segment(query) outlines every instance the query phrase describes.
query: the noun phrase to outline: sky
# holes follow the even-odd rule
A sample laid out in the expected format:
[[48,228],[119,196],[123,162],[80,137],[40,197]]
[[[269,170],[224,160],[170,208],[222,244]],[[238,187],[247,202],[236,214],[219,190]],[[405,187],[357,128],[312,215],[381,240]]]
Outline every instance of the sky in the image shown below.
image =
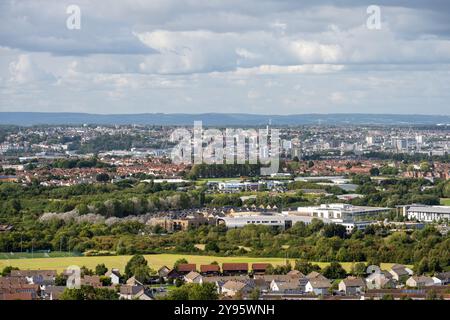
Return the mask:
[[[146,0],[39,0],[0,0],[0,111],[80,112],[95,113],[204,113],[210,112],[272,114],[339,113],[450,114],[450,0],[335,0]],[[66,8],[75,4],[80,10],[80,29],[68,28],[67,23],[75,21]],[[380,25],[374,28],[373,11],[367,11],[370,4],[380,8]]]

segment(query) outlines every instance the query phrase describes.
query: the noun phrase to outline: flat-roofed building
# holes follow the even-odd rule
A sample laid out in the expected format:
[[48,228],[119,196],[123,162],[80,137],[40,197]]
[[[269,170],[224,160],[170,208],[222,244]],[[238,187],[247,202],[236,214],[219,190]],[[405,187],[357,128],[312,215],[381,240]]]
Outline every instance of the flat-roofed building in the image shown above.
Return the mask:
[[337,203],[333,204],[321,204],[320,206],[310,207],[298,207],[297,212],[298,214],[302,214],[308,216],[328,219],[334,222],[341,222],[347,220],[354,220],[355,217],[358,217],[382,213],[390,211],[390,208],[378,207],[355,206],[348,204]]
[[250,182],[244,181],[246,182],[234,181],[228,181],[224,182],[219,182],[218,184],[218,188],[220,191],[227,192],[236,192],[254,190],[258,190],[259,184],[260,183],[254,182]]
[[269,214],[249,215],[239,216],[235,216],[221,217],[217,219],[218,224],[224,224],[228,228],[239,228],[244,227],[248,225],[262,225],[272,227],[277,227],[283,229],[288,229],[294,225],[298,222],[303,222],[306,224],[310,224],[314,217],[302,216],[288,215],[276,213],[271,213]]
[[350,219],[345,220],[341,219],[330,219],[316,216],[300,214],[291,211],[287,211],[280,214],[275,212],[270,213],[266,212],[257,214],[232,216],[221,217],[217,218],[217,224],[223,224],[230,229],[241,228],[250,225],[262,225],[270,227],[279,228],[284,230],[290,228],[300,221],[306,224],[310,224],[313,219],[318,219],[326,223],[333,223],[345,226],[347,234],[351,234],[355,228],[362,231],[366,229],[371,224],[376,223],[372,221],[357,221]]
[[430,222],[442,220],[450,220],[450,206],[433,206],[417,204],[413,204],[411,205],[401,206],[400,209],[403,215],[404,216],[411,220],[416,220],[424,222]]

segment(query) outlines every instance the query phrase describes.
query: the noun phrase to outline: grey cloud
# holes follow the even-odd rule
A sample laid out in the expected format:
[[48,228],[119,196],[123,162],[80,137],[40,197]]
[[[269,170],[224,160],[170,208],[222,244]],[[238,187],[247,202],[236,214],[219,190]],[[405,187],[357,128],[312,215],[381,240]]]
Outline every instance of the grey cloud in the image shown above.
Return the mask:
[[[389,0],[368,1],[364,0],[229,0],[225,1],[189,0],[129,0],[63,0],[23,1],[5,0],[0,3],[0,110],[84,111],[89,112],[212,112],[218,111],[272,113],[331,112],[381,112],[448,113],[450,73],[450,5],[449,1]],[[82,11],[82,30],[69,32],[65,26],[67,4],[79,4]],[[372,4],[382,6],[382,30],[372,31],[365,29],[366,7]]]

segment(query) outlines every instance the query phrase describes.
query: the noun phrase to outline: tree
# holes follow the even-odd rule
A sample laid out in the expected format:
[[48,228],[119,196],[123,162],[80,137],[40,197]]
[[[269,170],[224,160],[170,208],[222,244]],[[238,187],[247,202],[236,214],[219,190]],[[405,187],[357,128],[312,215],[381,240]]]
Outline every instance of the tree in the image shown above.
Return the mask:
[[216,253],[220,252],[220,248],[219,247],[215,241],[209,241],[205,246],[205,250],[208,251],[214,252]]
[[370,175],[373,176],[379,176],[380,174],[380,170],[378,168],[374,167],[370,169]]
[[218,300],[218,295],[216,287],[214,283],[208,283],[198,284],[188,283],[190,284],[185,284],[169,292],[167,298],[170,300]]
[[85,266],[83,266],[80,268],[81,274],[82,276],[86,275],[91,276],[95,273],[90,269]]
[[10,266],[5,266],[7,267],[4,267],[1,273],[2,276],[5,277],[9,276],[10,275],[12,270],[19,270],[19,268]]
[[188,287],[183,286],[179,286],[168,293],[167,298],[169,300],[188,300],[189,298],[189,291]]
[[305,275],[306,275],[312,272],[313,271],[320,271],[320,267],[318,265],[314,265],[309,262],[302,260],[297,260],[295,263],[295,267],[294,269],[299,271]]
[[62,273],[63,274],[57,274],[55,278],[55,285],[58,286],[66,286],[67,282],[67,276]]
[[427,257],[423,257],[417,265],[415,265],[415,270],[416,274],[420,274],[418,275],[424,274],[424,273],[429,271],[428,265],[429,263]]
[[345,226],[340,225],[332,223],[330,224],[326,224],[323,229],[324,235],[325,237],[330,238],[336,236],[343,239],[346,235],[346,230]]
[[189,300],[216,300],[218,299],[218,295],[216,287],[214,283],[205,283],[203,284],[191,284],[189,292]]
[[80,289],[72,289],[66,288],[59,299],[64,300],[118,300],[118,295],[116,291],[111,289],[105,288],[95,288],[91,286],[86,286],[82,285]]
[[131,278],[135,273],[137,269],[142,276],[142,269],[139,270],[140,267],[144,267],[149,268],[147,260],[142,255],[138,254],[136,255],[135,255],[130,259],[125,267],[125,275],[127,278]]
[[424,161],[425,162],[421,162],[420,165],[420,169],[422,172],[426,172],[430,171],[431,167],[429,163]]
[[112,283],[111,278],[107,276],[102,276],[104,275],[100,276],[100,281],[102,284],[102,285],[106,287],[106,286],[110,286]]
[[267,274],[285,274],[291,271],[292,267],[290,263],[288,261],[286,264],[282,265],[278,265],[274,267],[272,264],[269,264],[265,272]]
[[178,266],[178,265],[183,264],[187,264],[188,262],[185,258],[181,258],[181,259],[176,260],[173,266],[173,269],[177,270]]
[[182,279],[178,278],[176,278],[174,282],[174,284],[176,287],[180,287],[183,286],[184,282]]
[[259,289],[258,288],[254,288],[249,295],[249,298],[252,300],[258,300],[260,299],[260,295],[261,293]]
[[428,291],[427,290],[426,296],[426,300],[438,300],[439,298],[437,294],[436,290],[432,289]]
[[360,262],[359,262],[354,265],[353,265],[351,273],[356,276],[361,277],[363,277],[366,273],[366,265],[364,263]]
[[140,265],[135,268],[133,273],[136,280],[144,284],[148,282],[150,278],[150,269],[148,266]]
[[95,268],[95,274],[100,276],[105,275],[108,270],[108,269],[103,262],[102,264],[98,264]]
[[96,181],[101,182],[108,182],[110,179],[109,175],[105,173],[101,173],[96,176]]
[[443,192],[443,196],[446,198],[450,198],[450,180],[444,185]]
[[346,272],[341,265],[337,262],[331,262],[330,265],[329,265],[323,269],[323,272],[322,272],[324,276],[330,279],[342,279],[346,277]]

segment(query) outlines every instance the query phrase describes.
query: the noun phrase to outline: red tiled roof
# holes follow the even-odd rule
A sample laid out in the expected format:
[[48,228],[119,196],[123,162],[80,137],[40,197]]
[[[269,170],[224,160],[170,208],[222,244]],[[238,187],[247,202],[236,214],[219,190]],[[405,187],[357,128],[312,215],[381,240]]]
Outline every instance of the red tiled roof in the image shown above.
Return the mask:
[[177,267],[177,271],[184,272],[196,271],[196,264],[179,264]]
[[222,268],[225,271],[248,271],[248,264],[246,263],[223,263]]
[[220,271],[220,267],[217,265],[212,264],[210,265],[201,265],[200,267],[200,271],[203,272],[218,272]]
[[253,263],[252,266],[252,270],[264,270],[271,264],[267,263]]
[[0,294],[0,300],[33,300],[34,296],[35,297],[32,293],[28,292],[22,292],[20,293],[4,293]]

